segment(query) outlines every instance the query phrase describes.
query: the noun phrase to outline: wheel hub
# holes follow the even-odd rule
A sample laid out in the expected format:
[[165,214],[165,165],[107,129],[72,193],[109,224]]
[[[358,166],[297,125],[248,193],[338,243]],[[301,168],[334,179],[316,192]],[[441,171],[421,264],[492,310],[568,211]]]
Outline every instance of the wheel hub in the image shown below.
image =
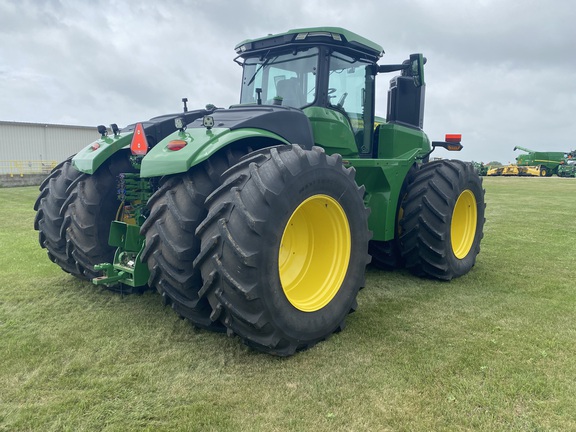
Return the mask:
[[455,205],[452,216],[451,233],[451,243],[453,252],[457,259],[464,259],[469,253],[474,241],[477,224],[477,204],[473,192],[467,189],[462,192],[458,198]]
[[328,304],[338,292],[347,272],[351,250],[351,234],[346,214],[338,202],[330,196],[320,194],[309,197],[298,206],[291,216],[284,230],[281,242],[278,259],[279,275],[283,290],[289,302],[300,311],[311,312],[319,310]]

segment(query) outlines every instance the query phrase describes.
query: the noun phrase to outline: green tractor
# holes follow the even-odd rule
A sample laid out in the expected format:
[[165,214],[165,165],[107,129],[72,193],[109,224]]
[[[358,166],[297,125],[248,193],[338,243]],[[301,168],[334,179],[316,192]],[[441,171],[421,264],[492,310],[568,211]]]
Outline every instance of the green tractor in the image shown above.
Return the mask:
[[566,157],[563,164],[560,165],[557,170],[557,177],[576,177],[576,150],[566,153]]
[[566,163],[559,166],[557,172],[557,176],[560,177],[576,177],[576,161],[572,160],[567,160],[567,162]]
[[476,171],[479,176],[486,176],[488,172],[489,168],[489,166],[484,164],[483,162],[476,162],[472,161],[472,163]]
[[[417,53],[401,64],[378,65],[383,47],[343,28],[324,27],[293,30],[237,44],[235,61],[243,67],[240,103],[225,109],[213,107],[189,111],[184,98],[184,112],[158,117],[123,128],[98,126],[102,137],[56,167],[40,188],[35,223],[41,246],[47,249],[49,258],[71,275],[124,292],[156,288],[165,303],[196,326],[239,336],[247,346],[282,357],[310,347],[343,328],[346,316],[357,308],[357,293],[364,284],[367,263],[384,268],[404,267],[419,276],[448,280],[466,274],[474,266],[483,234],[485,205],[483,185],[472,164],[456,160],[428,161],[434,147],[461,150],[460,135],[447,135],[444,141],[431,142],[422,130],[424,106],[424,57]],[[375,118],[376,75],[399,72],[389,83],[387,119]]]

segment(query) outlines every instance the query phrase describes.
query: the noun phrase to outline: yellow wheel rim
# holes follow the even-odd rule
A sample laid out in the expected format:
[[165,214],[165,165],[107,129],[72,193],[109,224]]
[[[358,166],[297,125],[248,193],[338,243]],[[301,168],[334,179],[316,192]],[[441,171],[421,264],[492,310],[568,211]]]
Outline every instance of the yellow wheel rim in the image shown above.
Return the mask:
[[319,310],[328,304],[338,292],[347,272],[351,251],[351,236],[347,216],[338,202],[330,196],[320,194],[309,197],[298,206],[287,223],[282,238],[278,257],[279,275],[283,290],[289,302],[300,311],[311,312]]
[[454,208],[452,216],[451,233],[451,243],[453,252],[457,259],[461,259],[465,258],[471,250],[475,236],[477,224],[477,204],[474,194],[469,190],[464,190],[459,196]]

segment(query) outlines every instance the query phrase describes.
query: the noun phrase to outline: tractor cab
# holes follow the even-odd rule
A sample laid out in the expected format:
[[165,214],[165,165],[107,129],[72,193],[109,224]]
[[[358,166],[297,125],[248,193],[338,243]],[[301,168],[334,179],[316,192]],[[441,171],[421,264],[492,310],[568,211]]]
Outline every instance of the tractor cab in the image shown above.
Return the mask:
[[[376,65],[383,53],[382,47],[356,34],[340,28],[331,27],[291,30],[286,33],[240,43],[235,49],[239,55],[236,60],[243,68],[243,73],[240,104],[273,105],[301,109],[310,120],[316,144],[349,157],[373,157],[377,155],[373,145],[376,138],[374,117],[375,77],[378,72],[402,71],[402,75],[394,78],[390,85],[388,107],[388,121],[402,124],[418,129],[422,128],[424,94],[423,65],[424,61],[422,55],[413,55],[409,61],[399,65]],[[364,132],[367,124],[370,133]]]

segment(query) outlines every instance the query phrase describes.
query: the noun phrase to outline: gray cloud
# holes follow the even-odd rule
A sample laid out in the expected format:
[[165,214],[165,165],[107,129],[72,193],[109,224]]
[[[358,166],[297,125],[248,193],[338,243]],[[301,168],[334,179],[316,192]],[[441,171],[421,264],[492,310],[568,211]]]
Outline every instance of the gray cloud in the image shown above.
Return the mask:
[[[387,51],[381,63],[402,61],[411,52],[422,52],[429,58],[426,70],[427,88],[425,128],[431,139],[440,139],[445,133],[462,132],[465,148],[457,157],[465,159],[510,161],[514,159],[513,146],[520,145],[537,149],[567,150],[576,148],[572,137],[576,134],[576,71],[573,55],[575,11],[569,0],[538,1],[484,0],[472,2],[453,0],[418,0],[386,4],[373,0],[356,3],[340,0],[213,1],[203,2],[192,0],[151,1],[89,0],[34,1],[0,0],[0,119],[4,120],[88,125],[115,122],[121,125],[181,109],[181,97],[188,97],[192,108],[209,103],[225,106],[238,102],[241,69],[233,63],[233,47],[242,40],[301,27],[318,26],[342,26],[378,42]],[[378,76],[377,112],[384,115],[389,76]],[[449,157],[454,155],[438,150],[438,156]]]

